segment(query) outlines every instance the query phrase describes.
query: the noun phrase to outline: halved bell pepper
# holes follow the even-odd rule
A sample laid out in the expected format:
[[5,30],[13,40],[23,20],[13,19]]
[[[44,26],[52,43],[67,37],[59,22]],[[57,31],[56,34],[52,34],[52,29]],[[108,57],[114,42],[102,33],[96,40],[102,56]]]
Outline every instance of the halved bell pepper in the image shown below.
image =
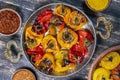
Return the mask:
[[73,45],[77,43],[78,39],[78,35],[72,30],[67,28],[65,29],[63,29],[58,33],[57,38],[58,42],[62,48],[68,48],[68,49],[72,47]]
[[27,49],[27,51],[26,51],[29,56],[31,56],[31,60],[34,61],[40,60],[43,56],[45,52],[42,46],[40,45],[36,47],[35,47],[32,49]]
[[94,38],[91,32],[87,30],[77,30],[78,37],[78,41],[82,43],[83,43],[84,46],[88,46],[94,42]]
[[48,31],[48,28],[51,17],[52,19],[53,14],[52,10],[46,10],[42,12],[41,12],[37,17],[33,25],[33,31],[37,33],[38,34],[43,34]]
[[74,11],[72,12],[68,15],[65,17],[65,21],[67,25],[68,24],[72,29],[76,31],[77,30],[81,29],[87,22],[87,20],[85,16],[77,11]]
[[24,43],[28,46],[27,47],[31,49],[37,46],[41,43],[43,38],[43,34],[38,34],[32,31],[32,25],[29,25],[26,30],[25,34],[25,38],[26,42]]
[[47,35],[47,36],[43,38],[42,44],[44,48],[46,51],[47,52],[52,52],[60,50],[59,49],[56,39],[52,36],[51,35]]
[[34,65],[35,65],[36,68],[43,72],[47,74],[51,74],[55,67],[55,61],[54,56],[50,53],[45,53],[41,60],[36,61]]
[[64,59],[68,60],[68,51],[66,50],[59,50],[61,51],[56,51],[55,54],[55,59],[63,60]]
[[69,53],[67,52],[69,51],[63,50],[59,51],[58,50],[55,54],[56,63],[55,70],[57,72],[62,72],[72,69],[74,69],[76,65],[72,63],[70,63],[68,56]]
[[99,65],[109,70],[111,70],[117,67],[120,63],[120,56],[118,52],[112,52],[108,53],[105,57],[101,58],[103,59],[101,60]]
[[54,14],[50,20],[49,27],[49,33],[50,35],[54,35],[54,36],[60,31],[64,28],[65,24],[63,19],[59,16],[55,15]]
[[58,72],[63,72],[71,70],[74,70],[76,66],[74,63],[70,63],[66,65],[62,64],[64,63],[63,60],[58,60],[60,59],[56,60],[56,64],[55,71]]
[[71,13],[71,9],[69,7],[62,5],[58,5],[55,10],[55,14],[62,17],[64,20],[65,18],[65,17]]
[[79,30],[77,31],[78,37],[78,42],[70,48],[69,53],[69,58],[71,62],[79,64],[80,63],[83,61],[85,54],[89,53],[88,52],[87,46],[89,46],[92,42],[93,44],[94,39],[93,36],[90,31],[86,30]]
[[91,80],[111,80],[110,77],[111,72],[108,70],[103,68],[99,68],[95,70],[93,74],[93,79]]
[[87,48],[83,46],[83,45],[78,42],[70,48],[69,53],[69,58],[70,62],[78,64],[82,62],[86,53],[87,53]]

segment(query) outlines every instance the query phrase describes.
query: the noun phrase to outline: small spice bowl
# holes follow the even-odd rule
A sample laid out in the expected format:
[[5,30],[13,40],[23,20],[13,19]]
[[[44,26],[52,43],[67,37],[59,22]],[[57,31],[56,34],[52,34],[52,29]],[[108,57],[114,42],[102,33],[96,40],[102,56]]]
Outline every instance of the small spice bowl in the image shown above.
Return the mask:
[[5,36],[9,36],[14,34],[17,33],[21,26],[21,21],[22,23],[20,15],[14,10],[9,8],[4,8],[0,10],[0,34],[4,35]]
[[36,78],[32,71],[31,71],[27,69],[18,69],[18,71],[17,69],[12,77],[12,80],[36,80]]
[[[108,2],[104,3],[103,2],[103,0],[100,1],[102,2],[102,3],[98,2],[101,0],[95,0],[96,1],[92,0],[85,0],[85,2],[89,9],[90,8],[92,11],[97,12],[104,11],[105,10],[109,7],[111,0],[105,0]],[[100,8],[101,4],[103,8]],[[96,8],[99,7],[98,9]],[[98,3],[98,7],[97,5]]]

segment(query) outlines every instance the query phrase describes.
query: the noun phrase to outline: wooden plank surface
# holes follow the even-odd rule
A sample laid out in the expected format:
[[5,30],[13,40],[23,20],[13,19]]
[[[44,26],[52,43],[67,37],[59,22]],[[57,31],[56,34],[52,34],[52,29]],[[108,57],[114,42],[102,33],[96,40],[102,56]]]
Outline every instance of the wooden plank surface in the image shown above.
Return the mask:
[[[37,72],[36,73],[38,77],[38,80],[87,80],[88,71],[91,64],[98,55],[104,50],[108,48],[113,46],[120,45],[120,0],[111,0],[111,3],[108,9],[102,12],[96,13],[95,13],[88,9],[86,5],[85,4],[84,0],[0,0],[0,9],[7,7],[13,8],[17,10],[20,14],[22,18],[22,26],[23,26],[25,22],[32,12],[43,5],[50,3],[57,2],[63,2],[71,4],[76,7],[84,11],[89,17],[92,21],[94,25],[96,24],[96,20],[99,16],[103,16],[110,20],[113,26],[113,29],[110,38],[106,40],[101,39],[99,36],[98,34],[97,36],[97,43],[95,52],[91,60],[87,66],[83,69],[77,73],[71,76],[62,78],[51,78],[43,75]],[[33,68],[27,60],[23,57],[22,58],[18,64],[13,64],[9,62],[9,61],[5,59],[3,53],[4,55],[4,50],[6,42],[8,42],[10,40],[15,40],[19,45],[20,43],[21,30],[22,31],[21,29],[17,34],[13,35],[14,36],[7,37],[0,35],[0,80],[10,80],[11,76],[14,72],[17,69],[21,67],[28,67]],[[99,30],[103,32],[101,33],[105,33],[104,25],[102,23],[97,30]]]

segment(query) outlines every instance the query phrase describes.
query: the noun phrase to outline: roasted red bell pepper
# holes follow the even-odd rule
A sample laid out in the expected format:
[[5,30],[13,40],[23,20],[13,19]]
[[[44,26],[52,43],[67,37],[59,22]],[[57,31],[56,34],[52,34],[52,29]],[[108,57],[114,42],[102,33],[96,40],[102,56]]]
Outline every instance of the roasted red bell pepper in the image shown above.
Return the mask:
[[42,59],[42,56],[44,55],[38,54],[36,55],[31,59],[34,61],[36,61]]
[[33,61],[37,61],[37,60],[41,59],[45,52],[42,46],[40,45],[32,49],[29,49],[26,51],[28,55],[33,56],[32,59]]
[[70,48],[69,53],[69,58],[71,62],[79,64],[80,63],[81,63],[84,58],[84,57],[87,52],[87,48],[78,42]]
[[42,46],[40,45],[33,48],[34,49],[29,49],[27,50],[27,54],[31,55],[34,54],[44,54],[44,50]]
[[53,14],[51,10],[47,10],[43,12],[38,16],[38,18],[37,19],[41,26],[49,27],[48,26],[48,25],[50,21],[51,17],[52,19]]
[[[69,57],[70,62],[78,64],[82,62],[84,58],[84,56],[83,55],[79,56],[81,55],[77,56],[79,55],[71,54],[70,52]],[[78,51],[78,53],[79,53],[79,52]]]
[[49,24],[51,17],[52,19],[53,14],[52,10],[48,10],[44,11],[38,15],[38,16],[35,21],[33,25],[33,31],[39,33],[37,34],[45,33],[48,29]]
[[89,46],[92,42],[93,44],[94,39],[92,33],[90,31],[86,30],[78,30],[77,32],[79,41],[84,43],[85,46]]
[[69,53],[69,58],[71,62],[76,63],[81,63],[84,58],[84,57],[87,53],[88,51],[87,46],[89,46],[94,40],[93,36],[90,31],[86,30],[79,30],[77,31],[78,37],[78,42],[70,48]]

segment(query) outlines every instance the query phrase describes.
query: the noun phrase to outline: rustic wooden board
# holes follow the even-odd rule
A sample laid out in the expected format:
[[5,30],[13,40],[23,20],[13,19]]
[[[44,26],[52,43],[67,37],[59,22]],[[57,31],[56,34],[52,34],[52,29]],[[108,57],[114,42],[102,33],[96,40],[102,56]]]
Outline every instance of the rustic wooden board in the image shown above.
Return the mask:
[[[71,76],[62,78],[51,78],[43,75],[37,72],[36,73],[38,80],[87,80],[87,77],[89,69],[91,64],[98,55],[104,50],[108,48],[116,45],[120,45],[120,0],[111,0],[111,3],[108,9],[102,12],[96,13],[89,10],[85,4],[84,0],[0,0],[0,9],[7,7],[12,8],[18,11],[20,14],[22,18],[22,28],[23,26],[25,22],[32,12],[43,5],[50,3],[57,2],[63,2],[71,4],[82,10],[89,16],[95,26],[96,22],[96,20],[99,16],[103,16],[110,20],[113,25],[113,29],[110,38],[106,40],[101,39],[99,36],[98,34],[97,36],[97,43],[95,52],[91,60],[87,66],[83,69],[77,73]],[[10,40],[15,40],[19,45],[20,43],[20,38],[22,29],[21,27],[21,30],[16,34],[12,36],[8,37],[7,37],[0,35],[0,80],[10,80],[11,77],[16,69],[23,67],[28,67],[33,69],[33,68],[27,60],[23,57],[22,58],[19,63],[15,64],[10,63],[8,60],[6,60],[3,54],[4,54],[4,50],[6,43]],[[95,30],[99,30],[103,32],[101,33],[105,33],[104,25],[102,24],[100,24],[99,28]]]

